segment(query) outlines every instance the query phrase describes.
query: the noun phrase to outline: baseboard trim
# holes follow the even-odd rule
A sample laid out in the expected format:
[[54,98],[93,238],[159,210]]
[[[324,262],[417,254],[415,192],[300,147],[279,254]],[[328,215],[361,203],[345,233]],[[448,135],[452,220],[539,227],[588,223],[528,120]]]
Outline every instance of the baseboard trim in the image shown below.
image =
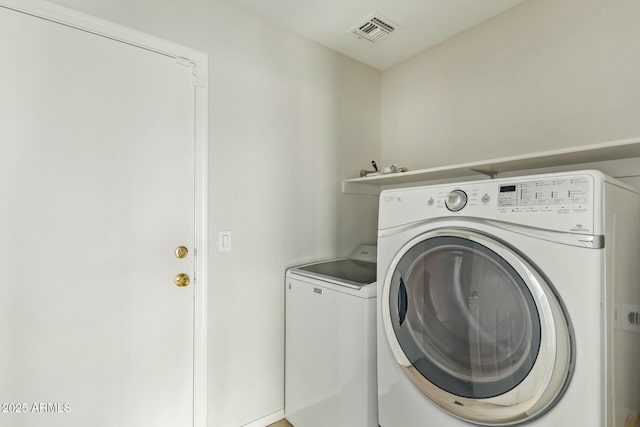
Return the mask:
[[272,413],[243,425],[242,427],[265,427],[270,425],[284,418],[284,409],[282,408]]

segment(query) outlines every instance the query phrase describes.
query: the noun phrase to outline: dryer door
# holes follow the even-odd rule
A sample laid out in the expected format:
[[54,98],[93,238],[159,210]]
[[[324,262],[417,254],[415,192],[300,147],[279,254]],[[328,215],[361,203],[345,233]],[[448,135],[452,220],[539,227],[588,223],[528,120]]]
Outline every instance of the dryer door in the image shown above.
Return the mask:
[[471,422],[486,425],[506,425],[528,420],[544,412],[559,399],[567,385],[572,371],[572,347],[570,325],[558,297],[551,286],[530,262],[515,251],[491,236],[463,229],[441,229],[421,235],[407,244],[395,258],[384,283],[382,305],[383,321],[392,351],[408,377],[424,394],[451,414]]

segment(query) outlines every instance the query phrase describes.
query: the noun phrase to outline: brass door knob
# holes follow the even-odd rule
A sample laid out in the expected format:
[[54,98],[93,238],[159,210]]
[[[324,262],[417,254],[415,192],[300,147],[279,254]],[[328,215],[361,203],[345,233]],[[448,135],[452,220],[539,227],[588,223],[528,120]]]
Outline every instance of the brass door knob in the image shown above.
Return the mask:
[[185,287],[189,285],[190,283],[190,279],[188,275],[184,273],[177,274],[174,280],[175,285],[179,287]]
[[175,253],[174,251],[176,257],[181,259],[186,257],[188,253],[188,249],[184,246],[179,246],[175,249]]

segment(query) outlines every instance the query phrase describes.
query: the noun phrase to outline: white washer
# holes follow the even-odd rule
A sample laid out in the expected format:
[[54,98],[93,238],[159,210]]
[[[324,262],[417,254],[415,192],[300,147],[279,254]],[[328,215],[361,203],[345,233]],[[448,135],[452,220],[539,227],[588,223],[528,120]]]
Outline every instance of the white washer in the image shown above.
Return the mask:
[[286,277],[285,411],[286,418],[296,427],[377,427],[376,358],[376,246],[361,246],[348,258],[309,264],[287,270]]
[[638,331],[640,292],[640,197],[635,190],[596,171],[582,171],[383,191],[380,198],[378,253],[378,390],[379,420],[381,427],[461,427],[472,424],[498,426],[525,423],[529,427],[624,427],[640,425],[640,341]]

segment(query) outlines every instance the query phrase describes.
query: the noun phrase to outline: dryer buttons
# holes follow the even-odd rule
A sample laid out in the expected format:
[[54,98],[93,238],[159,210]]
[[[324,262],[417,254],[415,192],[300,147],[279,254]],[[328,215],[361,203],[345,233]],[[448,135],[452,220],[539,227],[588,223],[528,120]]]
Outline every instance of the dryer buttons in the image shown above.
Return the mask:
[[447,194],[445,201],[445,206],[446,204],[447,209],[453,212],[458,212],[466,206],[467,202],[467,195],[464,191],[460,190],[454,190]]

